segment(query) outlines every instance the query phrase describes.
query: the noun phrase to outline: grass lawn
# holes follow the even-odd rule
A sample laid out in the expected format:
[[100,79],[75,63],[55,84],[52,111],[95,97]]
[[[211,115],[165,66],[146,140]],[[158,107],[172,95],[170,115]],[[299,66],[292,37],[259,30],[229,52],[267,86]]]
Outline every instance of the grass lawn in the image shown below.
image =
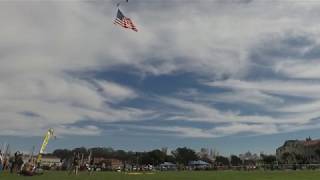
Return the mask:
[[90,176],[86,173],[82,173],[77,176],[73,175],[69,175],[65,172],[46,172],[44,175],[31,177],[27,177],[15,175],[11,175],[7,173],[2,173],[0,176],[0,180],[23,180],[27,179],[38,180],[320,180],[320,171],[280,171],[266,172],[262,171],[250,172],[226,171],[209,171],[207,172],[160,172],[153,174],[149,174],[131,175],[120,173],[102,172],[98,172]]

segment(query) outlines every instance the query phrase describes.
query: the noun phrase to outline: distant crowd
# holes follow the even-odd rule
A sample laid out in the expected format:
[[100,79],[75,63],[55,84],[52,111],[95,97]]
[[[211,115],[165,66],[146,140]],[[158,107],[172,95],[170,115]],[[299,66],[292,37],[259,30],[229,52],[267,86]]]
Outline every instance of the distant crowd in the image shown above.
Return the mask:
[[14,156],[8,158],[4,156],[0,149],[0,173],[4,170],[8,170],[12,173],[15,172],[19,172],[22,168],[25,163],[24,162],[22,158],[22,153],[21,153],[18,151],[14,153]]
[[[43,170],[40,163],[37,163],[36,158],[32,156],[27,160],[23,161],[23,155],[20,151],[15,152],[13,156],[4,155],[0,149],[0,175],[3,171],[7,171],[11,173],[11,174],[16,173],[22,175],[29,176],[38,175],[43,173]],[[71,165],[69,169],[69,174],[78,174],[80,167],[80,154],[78,153],[79,154],[74,153],[72,157],[72,161]],[[94,168],[93,161],[91,161],[86,164],[87,170],[88,170],[91,175],[92,173]]]

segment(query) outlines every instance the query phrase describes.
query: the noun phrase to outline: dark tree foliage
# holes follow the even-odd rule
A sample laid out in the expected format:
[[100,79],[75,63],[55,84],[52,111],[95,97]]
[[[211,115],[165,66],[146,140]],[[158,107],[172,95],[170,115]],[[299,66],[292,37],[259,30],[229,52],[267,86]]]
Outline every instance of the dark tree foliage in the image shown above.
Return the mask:
[[52,154],[58,157],[62,160],[72,159],[75,154],[79,154],[84,158],[88,158],[91,153],[92,158],[101,158],[112,159],[112,158],[121,160],[125,163],[134,165],[139,164],[137,165],[147,164],[154,165],[158,165],[164,162],[169,162],[178,163],[182,165],[188,165],[189,161],[195,160],[199,159],[194,150],[186,148],[187,147],[182,148],[178,148],[172,152],[172,155],[167,155],[165,151],[157,149],[147,152],[136,152],[120,150],[115,150],[111,148],[96,147],[88,149],[83,147],[79,147],[81,148],[76,148],[72,150],[64,149],[56,149]]
[[318,159],[320,159],[320,149],[316,149],[315,151],[315,155],[316,154]]
[[160,150],[154,150],[148,153],[150,157],[153,162],[154,165],[158,165],[164,162],[165,162],[166,156],[166,154]]
[[126,152],[123,150],[118,150],[114,152],[114,158],[124,161],[127,159],[128,159],[128,155],[127,152]]
[[276,156],[272,155],[266,155],[262,154],[261,156],[264,163],[267,164],[274,164],[276,161]]
[[89,152],[92,152],[92,156],[95,158],[96,157],[111,158],[115,157],[114,156],[114,150],[111,148],[104,148],[100,147],[97,147],[89,149]]
[[281,158],[287,165],[289,163],[289,159],[291,155],[289,152],[286,152],[282,154]]
[[82,147],[80,148],[76,148],[72,150],[64,149],[59,149],[55,150],[52,154],[60,158],[61,160],[68,159],[72,158],[75,154],[79,154],[85,158],[87,158],[91,153],[93,158],[103,158],[110,159],[115,158],[113,159],[118,159],[126,163],[135,164],[143,164],[158,165],[166,161],[175,162],[175,160],[173,156],[167,156],[166,153],[160,150],[156,149],[149,152],[135,152],[120,150],[114,150],[111,148],[105,148],[97,147],[89,149],[87,149]]
[[172,155],[166,155],[165,160],[165,162],[169,162],[176,163],[175,157]]
[[232,166],[238,166],[242,165],[242,161],[241,160],[238,156],[234,155],[231,155],[231,161],[230,162]]
[[229,166],[230,164],[229,159],[227,157],[221,156],[217,156],[215,161],[218,166]]
[[81,148],[76,148],[72,150],[72,153],[75,154],[83,154],[84,156],[88,156],[89,153],[87,149],[83,147],[79,147]]
[[141,163],[143,164],[147,164],[158,165],[162,163],[167,159],[167,155],[163,152],[162,151],[157,149],[158,150],[155,150],[148,152],[141,153]]
[[54,151],[53,152],[52,154],[57,157],[61,159],[61,160],[68,159],[71,157],[72,157],[73,154],[71,150],[65,149],[58,149]]
[[186,166],[188,165],[189,161],[197,160],[199,159],[197,155],[194,150],[186,148],[186,147],[182,148],[178,148],[174,151],[172,153],[175,158],[177,163],[182,164]]

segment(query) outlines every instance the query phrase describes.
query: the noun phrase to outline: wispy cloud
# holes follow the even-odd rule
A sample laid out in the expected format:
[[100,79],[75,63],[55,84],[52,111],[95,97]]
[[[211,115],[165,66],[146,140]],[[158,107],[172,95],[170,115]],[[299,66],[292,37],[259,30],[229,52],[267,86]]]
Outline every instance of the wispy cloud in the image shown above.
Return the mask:
[[276,72],[280,73],[292,78],[312,79],[318,79],[319,81],[320,74],[320,70],[319,68],[320,64],[319,60],[308,61],[308,63],[307,63],[303,60],[299,60],[293,61],[287,60],[289,61],[282,61],[278,63],[276,63],[275,68],[274,68]]
[[230,80],[223,81],[219,81],[204,83],[206,84],[213,87],[220,87],[233,89],[237,90],[260,91],[270,93],[292,96],[309,97],[313,98],[314,97],[319,97],[317,92],[320,90],[320,84],[313,82],[297,80],[271,80],[255,81],[251,81],[232,79],[228,79]]

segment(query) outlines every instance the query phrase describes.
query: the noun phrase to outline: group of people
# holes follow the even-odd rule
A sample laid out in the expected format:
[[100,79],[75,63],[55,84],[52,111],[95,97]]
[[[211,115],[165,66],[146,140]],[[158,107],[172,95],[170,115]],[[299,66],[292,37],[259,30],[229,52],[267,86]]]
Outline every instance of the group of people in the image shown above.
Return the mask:
[[16,173],[14,172],[24,175],[33,175],[34,169],[35,169],[31,159],[27,162],[24,162],[23,159],[23,154],[18,151],[14,153],[14,156],[10,157],[8,157],[1,152],[1,149],[0,151],[0,173],[5,170],[9,170],[11,174],[12,173]]
[[96,167],[94,163],[94,159],[93,158],[89,158],[91,159],[86,163],[83,163],[81,160],[79,152],[78,154],[74,153],[72,158],[71,167],[69,167],[69,174],[73,174],[78,175],[79,171],[82,170],[86,170],[91,174],[95,171]]
[[[26,162],[23,161],[23,154],[18,151],[12,156],[10,157],[3,154],[0,149],[0,172],[1,174],[3,170],[7,170],[11,173],[16,173],[27,176],[32,176],[36,174],[40,174],[42,172],[38,171],[42,169],[37,168],[36,164],[33,158],[31,158]],[[81,161],[80,154],[74,154],[72,160],[69,174],[73,174],[78,175],[79,171],[80,171]],[[91,175],[95,169],[94,161],[93,157],[86,165],[85,167],[88,171]]]
[[[78,175],[80,168],[81,163],[80,160],[81,162],[80,154],[74,154],[73,157],[71,167],[69,173],[70,174],[74,173],[72,174]],[[85,167],[88,171],[91,175],[95,169],[94,159],[92,157],[91,159],[85,166]]]

